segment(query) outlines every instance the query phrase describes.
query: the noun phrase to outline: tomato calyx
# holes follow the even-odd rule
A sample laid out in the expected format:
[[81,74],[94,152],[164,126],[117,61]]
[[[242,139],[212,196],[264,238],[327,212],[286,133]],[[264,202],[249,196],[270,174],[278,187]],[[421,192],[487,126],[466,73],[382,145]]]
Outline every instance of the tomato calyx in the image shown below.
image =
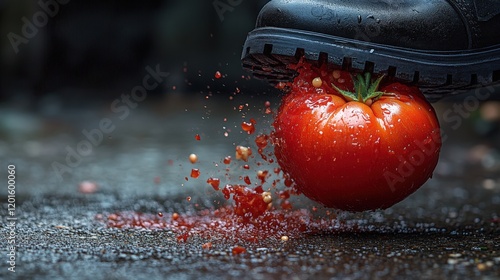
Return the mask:
[[358,74],[353,80],[355,92],[352,92],[340,89],[332,83],[332,87],[343,96],[350,100],[361,102],[370,105],[376,99],[385,94],[385,93],[378,90],[380,83],[384,77],[384,75],[381,76],[374,81],[373,82],[371,78],[371,74],[367,72],[364,75]]

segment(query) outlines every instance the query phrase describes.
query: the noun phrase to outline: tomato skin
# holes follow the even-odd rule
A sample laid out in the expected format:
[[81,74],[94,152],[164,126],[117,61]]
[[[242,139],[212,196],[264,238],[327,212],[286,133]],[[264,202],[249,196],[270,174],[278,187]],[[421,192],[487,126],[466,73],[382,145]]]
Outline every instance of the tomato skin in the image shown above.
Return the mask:
[[[303,71],[292,86],[291,92],[284,98],[274,123],[274,136],[275,154],[281,167],[294,181],[298,190],[310,198],[328,207],[352,211],[361,211],[387,208],[402,200],[415,191],[430,178],[438,161],[441,144],[439,125],[433,108],[418,90],[396,82],[379,89],[393,95],[383,95],[369,106],[362,102],[348,101],[324,83],[320,88],[313,87],[309,81],[311,74],[305,75]],[[329,79],[329,74],[319,73],[323,79]]]

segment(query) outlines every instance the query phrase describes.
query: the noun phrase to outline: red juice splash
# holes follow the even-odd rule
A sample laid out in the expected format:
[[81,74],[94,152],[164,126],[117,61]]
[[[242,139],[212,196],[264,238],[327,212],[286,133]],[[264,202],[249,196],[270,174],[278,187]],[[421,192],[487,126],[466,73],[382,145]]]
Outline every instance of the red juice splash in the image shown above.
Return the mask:
[[[236,245],[242,241],[256,242],[266,239],[283,241],[309,234],[332,231],[338,231],[344,226],[337,220],[335,215],[319,218],[314,218],[310,211],[302,209],[294,210],[289,200],[291,196],[300,194],[294,187],[293,181],[277,167],[266,170],[265,164],[274,164],[274,156],[272,152],[265,152],[273,143],[273,134],[262,133],[256,136],[254,140],[257,152],[264,162],[254,162],[258,169],[253,166],[252,148],[247,146],[237,145],[235,153],[235,162],[231,156],[224,157],[221,162],[225,165],[226,177],[232,167],[239,161],[243,162],[242,170],[256,169],[255,181],[246,175],[238,176],[245,184],[227,184],[221,189],[221,179],[214,177],[209,177],[206,182],[216,191],[220,190],[226,200],[233,199],[234,205],[221,207],[217,209],[208,209],[193,213],[159,213],[155,214],[128,212],[122,212],[106,215],[99,215],[99,219],[109,227],[124,229],[137,228],[156,230],[169,230],[175,233],[178,242],[189,242],[191,237],[196,236],[209,240],[202,244],[202,249],[208,250],[216,243],[229,241]],[[284,89],[293,86],[299,86],[314,73],[300,62],[295,68],[301,73],[295,84],[287,83],[280,83],[278,87]],[[242,121],[241,129],[250,135],[255,133],[257,123],[256,119],[251,118],[248,122]],[[236,255],[246,252],[245,247],[233,246],[232,253]],[[267,100],[264,104],[264,114],[272,114],[271,103]],[[197,178],[201,175],[199,169],[193,168],[190,174],[190,178]],[[189,161],[193,164],[198,162],[197,154],[190,154]],[[218,70],[215,74],[215,79],[220,79],[222,75]],[[234,109],[241,111],[246,107],[241,105]],[[195,134],[195,140],[201,141],[200,134]],[[278,185],[283,185],[285,189],[277,190]],[[186,200],[191,201],[190,195]],[[279,178],[273,180],[273,176]]]
[[220,79],[222,76],[221,72],[220,71],[216,71],[214,75],[214,76],[216,79]]
[[[284,235],[288,238],[298,238],[305,235],[320,233],[343,231],[346,226],[338,222],[335,216],[330,217],[314,218],[310,211],[304,209],[287,211],[279,210],[259,210],[259,214],[254,217],[252,212],[240,213],[245,208],[240,208],[252,198],[245,197],[239,206],[227,206],[217,209],[206,209],[193,214],[165,214],[161,217],[156,214],[129,212],[124,212],[102,215],[99,219],[109,227],[123,229],[171,230],[177,237],[178,242],[189,242],[190,237],[197,236],[209,240],[210,244],[224,242],[258,242],[264,240],[281,240]],[[210,245],[204,245],[209,249]]]
[[255,119],[251,118],[249,122],[242,122],[241,126],[242,130],[248,133],[249,135],[254,133],[256,128],[255,127],[256,123]]
[[193,168],[191,171],[190,177],[195,178],[195,179],[199,177],[200,175],[200,170],[196,168]]

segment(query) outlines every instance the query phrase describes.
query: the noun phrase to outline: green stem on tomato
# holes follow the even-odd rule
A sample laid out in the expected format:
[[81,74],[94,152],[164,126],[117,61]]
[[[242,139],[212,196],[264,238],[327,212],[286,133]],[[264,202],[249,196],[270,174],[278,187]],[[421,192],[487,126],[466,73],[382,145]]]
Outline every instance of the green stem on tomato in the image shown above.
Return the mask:
[[371,74],[367,72],[364,75],[358,74],[355,79],[353,76],[353,78],[355,93],[339,89],[338,87],[333,84],[331,86],[341,94],[346,97],[356,101],[366,103],[370,99],[374,99],[379,97],[385,93],[377,90],[383,77],[384,79],[384,74],[372,82]]

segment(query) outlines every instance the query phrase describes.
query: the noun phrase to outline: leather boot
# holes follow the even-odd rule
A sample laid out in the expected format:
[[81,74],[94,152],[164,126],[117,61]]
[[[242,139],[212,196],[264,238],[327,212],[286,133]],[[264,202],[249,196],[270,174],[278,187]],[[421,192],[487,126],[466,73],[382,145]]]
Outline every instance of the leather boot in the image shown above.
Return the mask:
[[302,57],[315,64],[327,63],[333,66],[351,71],[382,73],[390,79],[398,80],[417,85],[432,102],[444,96],[479,87],[489,87],[500,83],[500,1],[496,0],[273,0],[264,6],[257,19],[256,28],[249,33],[243,49],[242,58],[243,66],[251,71],[255,77],[267,80],[272,84],[282,81],[290,81],[296,73],[286,67],[291,63],[295,63]]

